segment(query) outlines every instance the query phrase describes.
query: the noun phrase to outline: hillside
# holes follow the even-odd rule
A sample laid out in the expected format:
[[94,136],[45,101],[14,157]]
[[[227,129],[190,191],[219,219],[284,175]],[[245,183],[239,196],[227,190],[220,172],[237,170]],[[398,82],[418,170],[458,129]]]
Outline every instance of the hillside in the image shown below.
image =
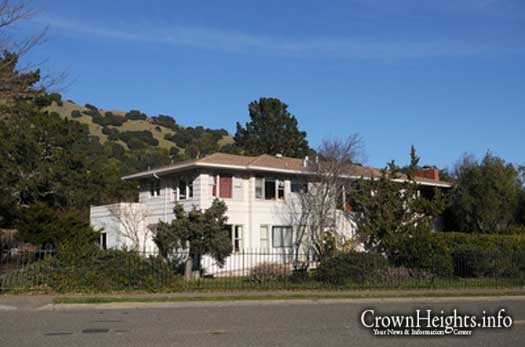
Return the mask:
[[207,154],[233,144],[233,137],[224,129],[209,129],[201,126],[193,127],[187,127],[177,124],[175,120],[169,116],[162,115],[151,117],[137,110],[126,112],[118,110],[104,110],[89,104],[82,106],[70,101],[56,100],[46,109],[51,113],[55,112],[63,118],[74,120],[87,125],[89,129],[90,135],[97,136],[101,143],[111,141],[119,144],[126,149],[137,149],[149,146],[169,150],[172,155],[180,154],[184,159]]

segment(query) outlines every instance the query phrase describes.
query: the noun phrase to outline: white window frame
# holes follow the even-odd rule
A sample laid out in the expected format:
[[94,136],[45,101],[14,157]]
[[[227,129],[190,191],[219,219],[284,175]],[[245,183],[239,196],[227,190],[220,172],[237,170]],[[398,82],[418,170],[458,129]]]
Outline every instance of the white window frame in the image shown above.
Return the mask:
[[[286,180],[272,177],[268,177],[255,176],[255,187],[254,191],[256,200],[277,201],[281,200],[281,201],[286,199]],[[274,182],[274,198],[270,199],[266,199],[266,182]],[[261,188],[261,193],[258,197],[257,191],[258,187]],[[279,198],[279,191],[282,190],[282,196],[283,197]],[[259,187],[258,186],[257,182],[259,182],[263,185]]]
[[238,253],[242,251],[243,249],[243,232],[244,228],[243,225],[238,224],[235,224],[231,225],[231,235],[232,249],[232,253]]
[[260,225],[259,232],[259,241],[260,249],[266,251],[270,250],[270,226],[266,224],[262,225]]

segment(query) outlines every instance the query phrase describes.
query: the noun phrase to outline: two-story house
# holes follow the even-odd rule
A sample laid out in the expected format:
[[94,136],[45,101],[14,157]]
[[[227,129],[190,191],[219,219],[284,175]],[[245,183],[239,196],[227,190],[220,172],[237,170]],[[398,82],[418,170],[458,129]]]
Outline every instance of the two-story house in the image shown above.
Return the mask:
[[[301,159],[267,155],[253,156],[244,156],[221,153],[214,153],[203,158],[187,161],[126,176],[122,179],[136,181],[139,186],[139,201],[135,203],[125,203],[92,207],[90,216],[92,225],[97,229],[103,229],[101,236],[101,245],[108,248],[135,247],[148,252],[153,252],[157,249],[151,238],[159,221],[169,222],[174,218],[173,209],[177,202],[181,203],[187,211],[193,208],[207,209],[215,198],[223,199],[227,206],[228,223],[231,230],[231,240],[234,254],[228,261],[235,262],[234,255],[244,251],[252,251],[274,253],[290,248],[294,240],[294,225],[296,209],[290,209],[290,204],[300,192],[308,189],[308,179],[307,158]],[[451,184],[440,181],[435,168],[423,173],[417,180],[422,189],[437,187],[448,188]],[[354,235],[353,224],[340,210],[338,216],[338,231],[348,237]],[[380,171],[373,168],[355,165],[352,178],[380,176]],[[260,256],[258,261],[268,260]]]

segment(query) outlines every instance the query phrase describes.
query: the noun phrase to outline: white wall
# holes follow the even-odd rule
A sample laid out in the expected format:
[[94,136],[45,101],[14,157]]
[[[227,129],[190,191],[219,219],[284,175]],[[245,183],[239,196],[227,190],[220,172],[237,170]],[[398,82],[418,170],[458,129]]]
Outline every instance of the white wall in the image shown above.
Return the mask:
[[[258,262],[271,260],[276,254],[280,254],[287,250],[272,247],[272,226],[290,226],[295,227],[294,222],[298,219],[290,214],[294,200],[295,193],[291,192],[291,178],[280,177],[285,180],[285,200],[267,200],[255,198],[255,174],[240,173],[233,172],[232,198],[222,199],[227,205],[228,224],[237,225],[242,225],[243,231],[241,248],[246,252],[267,252],[275,255],[264,257],[258,257]],[[151,197],[149,184],[147,182],[141,186],[139,194],[139,202],[135,205],[144,211],[145,216],[143,228],[154,225],[160,221],[169,222],[174,218],[173,209],[177,200],[177,175],[160,177],[160,195]],[[107,205],[91,207],[91,224],[96,228],[104,228],[107,235],[107,247],[121,247],[130,243],[122,237],[122,223],[112,216]],[[205,171],[194,173],[193,190],[193,197],[179,201],[188,212],[194,207],[202,209],[209,208],[215,198],[212,194],[213,175],[218,172]],[[337,220],[339,229],[349,238],[353,234],[354,226],[340,213]],[[226,269],[233,271],[239,266],[246,266],[247,258],[234,254],[227,261]],[[268,229],[268,249],[262,249],[260,231],[261,225],[266,225]],[[203,260],[205,266],[213,273],[219,271],[213,260],[206,256]],[[150,236],[146,244],[147,251],[157,250]],[[186,172],[185,177],[192,176]]]

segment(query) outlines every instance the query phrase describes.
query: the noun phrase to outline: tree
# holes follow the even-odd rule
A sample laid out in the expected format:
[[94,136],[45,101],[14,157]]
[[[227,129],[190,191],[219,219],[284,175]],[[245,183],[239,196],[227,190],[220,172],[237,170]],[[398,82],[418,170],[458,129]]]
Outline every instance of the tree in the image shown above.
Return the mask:
[[131,203],[121,203],[117,204],[109,205],[108,209],[111,215],[122,227],[120,235],[131,242],[131,248],[136,251],[140,251],[140,246],[142,245],[141,251],[145,254],[147,241],[150,237],[152,233],[151,229],[146,224],[147,213],[142,206],[143,205]]
[[344,188],[348,183],[348,176],[352,174],[353,165],[357,162],[362,154],[362,139],[355,133],[344,140],[338,139],[328,139],[324,140],[317,153],[316,157],[305,162],[308,174],[302,182],[298,182],[303,188],[287,200],[288,214],[290,219],[289,224],[296,226],[294,250],[297,262],[301,248],[313,251],[318,258],[329,256],[337,248],[350,238],[350,235],[344,235],[337,230],[338,224],[338,218],[346,218],[335,210],[338,206],[337,201],[341,200]]
[[436,189],[432,199],[423,198],[418,193],[418,186],[414,178],[419,160],[413,147],[411,153],[411,163],[407,169],[407,175],[401,175],[399,167],[392,161],[383,169],[380,177],[362,178],[355,183],[352,188],[351,202],[358,235],[364,243],[367,250],[392,255],[396,253],[398,242],[404,239],[430,234],[433,219],[441,213],[445,206],[445,201],[440,191]]
[[86,217],[82,212],[73,209],[59,210],[53,209],[43,203],[37,203],[23,210],[20,221],[17,226],[17,238],[22,241],[27,242],[47,248],[67,247],[78,251],[95,244],[98,239],[99,233],[92,229]]
[[306,132],[298,130],[297,118],[287,111],[288,105],[276,98],[260,98],[259,101],[254,101],[249,104],[249,113],[251,121],[246,123],[244,128],[238,121],[235,137],[235,142],[237,146],[241,147],[246,155],[275,154],[280,154],[291,157],[303,157],[307,155],[309,151],[309,147],[306,137]]
[[518,206],[519,197],[522,187],[517,170],[512,164],[508,164],[502,159],[488,152],[480,162],[476,161],[472,156],[464,156],[456,166],[456,183],[451,192],[451,210],[454,215],[456,223],[460,231],[468,232],[495,233],[515,222],[516,213]]
[[232,246],[229,232],[225,224],[227,220],[225,213],[227,209],[226,204],[222,201],[215,199],[210,208],[204,211],[194,208],[190,212],[186,212],[181,204],[177,204],[174,209],[175,219],[170,223],[159,222],[154,238],[154,241],[158,247],[161,255],[168,260],[178,251],[184,250],[188,250],[188,255],[185,261],[185,278],[189,280],[192,276],[192,270],[200,270],[200,258],[207,254],[216,260],[219,265],[224,265],[226,257],[230,255],[232,251]]

